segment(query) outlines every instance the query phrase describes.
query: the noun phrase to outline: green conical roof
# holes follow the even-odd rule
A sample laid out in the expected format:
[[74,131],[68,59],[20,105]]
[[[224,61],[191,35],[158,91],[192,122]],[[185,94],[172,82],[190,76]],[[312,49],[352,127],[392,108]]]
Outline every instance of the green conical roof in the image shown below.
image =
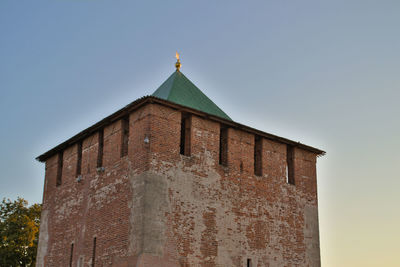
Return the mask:
[[167,100],[175,103],[195,109],[213,115],[229,120],[232,119],[215,104],[199,89],[184,75],[179,71],[175,71],[152,95],[152,96]]

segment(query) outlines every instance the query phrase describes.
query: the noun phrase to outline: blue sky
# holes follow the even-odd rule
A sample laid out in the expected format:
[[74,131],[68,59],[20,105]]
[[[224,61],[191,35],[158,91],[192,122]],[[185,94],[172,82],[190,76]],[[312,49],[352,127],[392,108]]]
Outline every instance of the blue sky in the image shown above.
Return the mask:
[[400,212],[400,176],[397,169],[400,162],[400,107],[398,103],[400,98],[400,1],[394,1],[207,1],[40,0],[2,0],[0,6],[0,112],[3,116],[0,134],[1,198],[23,197],[32,202],[41,202],[45,166],[35,161],[35,157],[141,96],[150,94],[174,71],[175,51],[181,52],[182,72],[231,117],[238,122],[326,150],[328,154],[318,160],[318,184],[322,266],[399,266]]

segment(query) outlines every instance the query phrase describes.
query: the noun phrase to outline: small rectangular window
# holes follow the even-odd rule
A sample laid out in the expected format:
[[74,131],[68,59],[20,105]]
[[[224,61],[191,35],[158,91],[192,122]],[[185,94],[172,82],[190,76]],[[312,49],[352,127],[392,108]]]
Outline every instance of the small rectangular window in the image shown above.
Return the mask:
[[102,167],[103,163],[103,156],[104,138],[104,129],[101,129],[98,134],[98,152],[97,163],[97,167]]
[[287,183],[290,184],[295,185],[294,165],[294,147],[290,145],[287,145]]
[[57,171],[56,186],[60,186],[62,183],[62,177],[63,161],[63,151],[58,153],[58,158]]
[[262,176],[262,138],[259,136],[255,136],[254,153],[254,171],[255,175],[260,176]]
[[122,119],[121,132],[122,130],[121,137],[121,157],[123,157],[127,155],[128,154],[128,150],[129,132],[129,115]]
[[182,113],[181,122],[181,126],[180,145],[180,154],[188,156],[190,156],[191,152],[191,115]]
[[92,262],[91,266],[93,267],[95,266],[95,262],[96,248],[96,237],[94,237],[93,241],[93,245],[92,258]]
[[251,260],[252,259],[247,259],[247,267],[252,267]]
[[219,148],[219,164],[225,166],[227,166],[228,160],[227,162],[228,154],[228,132],[227,128],[221,125],[220,129]]
[[74,245],[72,242],[70,252],[70,256],[69,267],[72,267],[73,259],[73,255]]
[[79,143],[78,141],[77,148],[77,161],[76,172],[76,176],[82,175],[81,174],[82,158],[82,141],[80,141]]

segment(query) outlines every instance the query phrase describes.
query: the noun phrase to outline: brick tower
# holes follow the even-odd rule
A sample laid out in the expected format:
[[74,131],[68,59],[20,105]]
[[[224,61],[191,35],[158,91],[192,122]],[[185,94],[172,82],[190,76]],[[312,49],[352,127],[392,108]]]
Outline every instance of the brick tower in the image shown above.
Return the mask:
[[152,95],[141,98],[128,105],[38,157],[46,166],[37,266],[76,266],[80,267],[97,266],[131,267],[232,266],[242,267],[271,266],[320,266],[316,171],[316,158],[325,153],[321,150],[236,123],[206,96],[188,79],[179,71],[180,63],[178,59],[177,69]]

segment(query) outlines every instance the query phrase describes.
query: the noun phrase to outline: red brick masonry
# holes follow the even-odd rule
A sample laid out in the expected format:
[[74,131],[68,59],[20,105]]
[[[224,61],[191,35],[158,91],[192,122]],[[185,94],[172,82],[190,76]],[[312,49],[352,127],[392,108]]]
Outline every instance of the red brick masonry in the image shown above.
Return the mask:
[[266,138],[261,138],[262,176],[254,175],[254,157],[255,137],[252,132],[228,126],[228,142],[227,167],[219,164],[219,139],[221,123],[198,114],[191,114],[190,145],[190,156],[180,155],[181,110],[157,103],[147,103],[130,113],[128,151],[126,156],[121,157],[122,120],[114,121],[104,127],[103,168],[97,168],[98,132],[85,137],[82,144],[81,180],[77,181],[78,144],[72,144],[63,150],[61,184],[56,186],[59,153],[46,158],[46,169],[37,266],[105,266],[126,267],[163,266],[167,267],[190,266],[235,266],[248,267],[248,259],[252,267],[261,266],[320,266],[316,171],[316,158],[318,153],[299,147],[294,147],[294,185],[287,183],[287,144]]

